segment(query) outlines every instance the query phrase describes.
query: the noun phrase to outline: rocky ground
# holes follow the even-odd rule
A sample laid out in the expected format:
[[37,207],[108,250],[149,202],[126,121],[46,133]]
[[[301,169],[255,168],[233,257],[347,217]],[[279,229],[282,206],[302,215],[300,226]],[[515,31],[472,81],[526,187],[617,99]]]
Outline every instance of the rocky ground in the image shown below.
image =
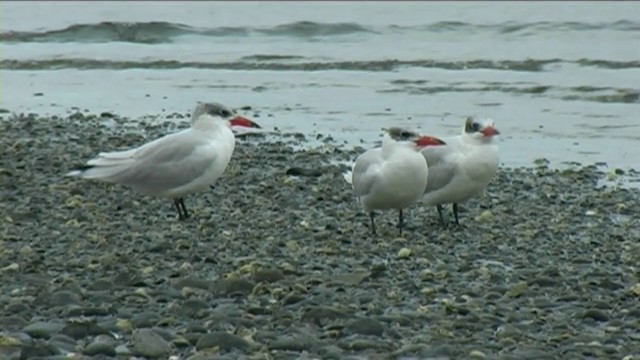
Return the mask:
[[[239,140],[230,167],[213,190],[185,199],[193,217],[180,223],[169,200],[142,196],[118,186],[62,176],[102,150],[116,150],[143,143],[176,129],[168,124],[152,125],[111,117],[56,119],[6,116],[0,123],[0,197],[0,359],[54,358],[321,359],[640,359],[640,238],[638,190],[597,185],[606,174],[594,165],[557,170],[540,163],[529,168],[501,168],[485,195],[463,205],[460,226],[440,227],[435,209],[415,206],[406,213],[407,232],[398,238],[393,211],[378,217],[378,237],[369,234],[368,221],[341,175],[341,161],[354,159],[363,149],[346,149],[328,140],[321,147],[297,151],[306,141],[303,135],[246,136]],[[313,169],[313,176],[298,176],[290,167]]]

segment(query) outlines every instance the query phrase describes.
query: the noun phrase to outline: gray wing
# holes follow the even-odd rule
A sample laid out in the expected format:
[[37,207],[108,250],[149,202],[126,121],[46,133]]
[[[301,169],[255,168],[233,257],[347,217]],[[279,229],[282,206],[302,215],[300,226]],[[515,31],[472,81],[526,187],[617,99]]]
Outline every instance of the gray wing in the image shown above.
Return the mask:
[[205,139],[190,132],[182,132],[158,139],[139,148],[121,152],[103,153],[96,159],[88,163],[94,167],[86,171],[90,178],[99,178],[106,181],[128,185],[143,193],[154,194],[185,185],[204,174],[217,159],[218,153]]
[[382,159],[382,155],[380,147],[379,148],[371,149],[360,155],[356,160],[352,173],[352,183],[355,195],[359,197],[368,194],[375,183],[377,178],[377,174],[380,168],[380,163]]
[[429,169],[428,182],[425,193],[428,193],[442,188],[451,182],[456,173],[456,154],[452,151],[451,147],[444,145],[446,146],[431,146],[424,148],[421,152],[427,161],[428,167]]

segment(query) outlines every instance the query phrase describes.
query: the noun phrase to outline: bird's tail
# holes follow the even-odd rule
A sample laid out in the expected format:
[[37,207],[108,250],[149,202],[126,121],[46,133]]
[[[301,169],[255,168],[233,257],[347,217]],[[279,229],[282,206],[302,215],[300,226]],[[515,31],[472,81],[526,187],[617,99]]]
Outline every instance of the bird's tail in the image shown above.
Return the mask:
[[66,176],[80,177],[88,179],[98,179],[106,181],[113,181],[132,161],[129,151],[122,151],[124,152],[101,153],[95,158],[88,161],[86,165],[81,166],[67,173]]

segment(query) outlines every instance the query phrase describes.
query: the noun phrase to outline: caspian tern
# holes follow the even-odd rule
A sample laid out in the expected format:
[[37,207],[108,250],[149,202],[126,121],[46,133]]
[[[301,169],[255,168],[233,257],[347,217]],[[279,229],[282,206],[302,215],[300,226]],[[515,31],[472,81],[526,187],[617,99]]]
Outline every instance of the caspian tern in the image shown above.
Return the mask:
[[374,210],[398,209],[399,213],[398,228],[401,236],[403,227],[403,210],[419,199],[427,185],[429,171],[425,159],[419,152],[421,148],[433,145],[444,145],[442,140],[428,136],[420,136],[413,132],[396,127],[392,127],[387,130],[381,147],[370,149],[358,156],[353,167],[352,171],[344,174],[345,179],[350,183],[364,210],[370,216],[372,233],[376,234],[374,215]]
[[458,210],[458,204],[481,194],[497,171],[499,163],[498,147],[494,142],[494,137],[500,134],[491,120],[480,122],[470,116],[466,121],[461,135],[446,140],[447,145],[436,147],[427,147],[421,150],[429,166],[428,182],[422,201],[429,206],[436,206],[442,224],[445,225],[442,204],[452,203],[456,224],[459,225]]
[[99,153],[97,157],[88,161],[86,165],[68,173],[66,175],[98,180],[126,185],[143,194],[173,199],[180,221],[190,216],[184,204],[184,197],[189,194],[203,190],[214,184],[226,169],[235,148],[235,137],[230,127],[261,128],[258,124],[244,117],[236,115],[234,111],[216,102],[201,103],[194,109],[190,128],[160,138],[136,148],[122,151]]

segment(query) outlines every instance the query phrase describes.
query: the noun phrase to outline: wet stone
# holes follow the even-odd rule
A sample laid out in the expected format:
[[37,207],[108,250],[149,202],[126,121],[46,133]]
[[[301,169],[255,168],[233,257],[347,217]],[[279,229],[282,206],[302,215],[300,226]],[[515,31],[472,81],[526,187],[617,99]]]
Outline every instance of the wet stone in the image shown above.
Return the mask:
[[383,325],[379,321],[372,319],[358,319],[349,323],[345,328],[350,332],[364,335],[381,336],[383,335],[384,329]]
[[246,295],[252,292],[256,284],[253,282],[243,278],[233,278],[229,279],[225,279],[220,281],[214,285],[214,291],[220,294],[225,295]]
[[234,350],[232,349],[247,350],[253,347],[249,342],[242,338],[238,336],[225,332],[214,332],[201,336],[196,345],[196,349],[200,350],[208,348],[218,347],[222,350]]
[[22,333],[23,332],[29,335],[34,338],[40,338],[47,339],[56,334],[62,331],[65,325],[61,323],[57,322],[37,322],[32,324],[28,325],[22,329]]
[[152,359],[165,358],[171,353],[171,345],[159,335],[150,329],[141,329],[134,332],[132,338],[131,352],[135,355],[142,356]]

